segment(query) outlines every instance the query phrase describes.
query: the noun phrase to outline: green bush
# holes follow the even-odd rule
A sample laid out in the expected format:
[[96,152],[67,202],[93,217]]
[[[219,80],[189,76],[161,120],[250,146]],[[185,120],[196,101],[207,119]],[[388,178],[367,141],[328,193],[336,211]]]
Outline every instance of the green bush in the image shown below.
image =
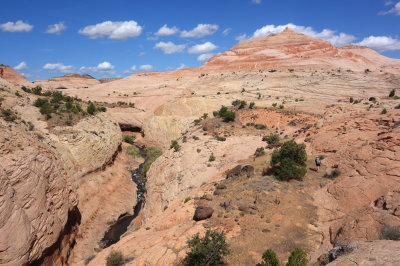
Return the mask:
[[239,105],[238,109],[242,109],[246,107],[247,106],[247,102],[245,101],[240,101],[240,105]]
[[232,104],[234,106],[239,106],[241,102],[241,101],[237,99],[233,101]]
[[306,173],[306,164],[307,156],[304,144],[297,144],[294,140],[290,140],[282,145],[280,149],[274,151],[272,155],[270,163],[273,168],[274,174],[276,178],[283,181],[287,181],[292,179],[301,180]]
[[38,98],[38,100],[37,98],[33,104],[35,107],[41,107],[46,104],[48,104],[48,100],[46,99]]
[[308,262],[307,256],[306,252],[303,249],[299,248],[295,248],[295,249],[291,254],[286,265],[287,266],[307,266]]
[[249,107],[249,109],[253,109],[255,105],[255,103],[254,102],[250,102]]
[[170,148],[173,148],[175,152],[179,151],[180,150],[180,146],[176,140],[172,140],[171,143]]
[[394,97],[395,95],[395,89],[392,89],[389,94],[389,97]]
[[262,256],[262,262],[258,265],[263,266],[280,266],[280,263],[278,258],[276,254],[272,249],[269,249],[265,251]]
[[157,147],[146,147],[144,151],[146,159],[143,165],[141,174],[145,179],[147,175],[147,173],[151,165],[158,157],[162,155],[162,150]]
[[257,148],[254,154],[257,158],[258,157],[265,155],[265,152],[264,147],[259,147],[261,148]]
[[353,103],[354,100],[353,97],[350,97],[349,102],[352,103]]
[[125,147],[125,151],[126,153],[134,158],[142,157],[141,156],[140,150],[135,146],[133,145],[131,146],[130,146],[126,148]]
[[219,233],[218,231],[208,229],[206,232],[204,237],[200,237],[198,233],[191,238],[188,242],[188,246],[190,250],[185,258],[183,259],[182,264],[188,266],[218,265],[223,264],[223,257],[230,253],[228,244],[227,244],[224,232]]
[[381,114],[387,114],[387,109],[385,107],[381,112]]
[[191,197],[187,197],[186,199],[185,197],[184,203],[186,203],[191,200]]
[[109,266],[119,266],[124,264],[124,258],[123,254],[119,251],[114,251],[114,250],[107,256],[106,261],[106,265]]
[[194,122],[195,125],[198,125],[201,121],[201,119],[195,119]]
[[90,102],[87,108],[87,113],[90,113],[88,114],[93,115],[95,113],[96,109],[95,105],[91,102]]
[[10,109],[1,109],[1,114],[3,117],[5,121],[12,122],[16,120],[17,118]]
[[42,88],[39,86],[32,88],[32,93],[34,93],[36,95],[41,95],[42,94],[41,91],[42,93]]
[[275,107],[277,106],[277,103],[273,103],[272,106]]
[[209,162],[215,161],[216,158],[214,154],[212,153],[209,158]]
[[134,140],[134,137],[133,137],[129,135],[123,135],[123,141],[130,144],[133,144]]
[[280,138],[278,134],[270,134],[267,138],[267,143],[270,144],[274,144],[279,142],[280,140]]

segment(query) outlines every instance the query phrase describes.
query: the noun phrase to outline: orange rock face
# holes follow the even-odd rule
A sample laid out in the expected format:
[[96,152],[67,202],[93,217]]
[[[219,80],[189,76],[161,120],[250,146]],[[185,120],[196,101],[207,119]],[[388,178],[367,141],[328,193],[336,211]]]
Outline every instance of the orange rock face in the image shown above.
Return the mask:
[[[390,69],[399,73],[400,60],[390,59],[380,55],[368,48],[363,48],[364,52],[360,52],[358,46],[339,48],[332,46],[329,42],[307,36],[303,34],[297,33],[290,29],[286,29],[284,32],[254,39],[242,42],[238,44],[231,49],[208,60],[201,68],[205,70],[239,70],[285,68],[285,67],[294,68],[306,67],[316,69],[323,67],[348,68],[359,70],[382,68],[387,68],[390,62]],[[376,61],[377,54],[381,60]],[[392,66],[397,64],[397,68]]]
[[25,86],[32,86],[32,83],[22,75],[13,70],[11,67],[7,66],[0,65],[0,78],[2,78],[16,85]]

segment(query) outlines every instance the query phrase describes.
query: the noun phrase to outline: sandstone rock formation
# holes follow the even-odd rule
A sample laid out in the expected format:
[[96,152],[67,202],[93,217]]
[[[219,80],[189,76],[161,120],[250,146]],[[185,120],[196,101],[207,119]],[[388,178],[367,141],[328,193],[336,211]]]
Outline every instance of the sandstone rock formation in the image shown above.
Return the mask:
[[32,84],[29,80],[22,75],[13,70],[11,67],[3,65],[0,65],[0,78],[4,79],[13,84],[17,85],[30,87]]
[[96,79],[89,75],[81,75],[73,73],[69,74],[67,74],[61,77],[54,77],[48,80],[41,80],[35,81],[33,82],[34,86],[40,86],[45,89],[81,89],[96,85],[102,83],[102,82]]

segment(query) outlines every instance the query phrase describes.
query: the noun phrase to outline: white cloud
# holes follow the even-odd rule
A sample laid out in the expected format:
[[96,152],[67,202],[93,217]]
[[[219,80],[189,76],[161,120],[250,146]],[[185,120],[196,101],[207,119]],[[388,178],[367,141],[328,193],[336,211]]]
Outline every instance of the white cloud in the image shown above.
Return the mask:
[[141,52],[137,55],[139,56],[143,56],[147,53],[144,52]]
[[141,70],[145,71],[149,71],[153,70],[153,66],[148,64],[146,65],[142,65],[138,68]]
[[221,33],[225,36],[227,36],[230,32],[232,29],[231,28],[227,28]]
[[189,31],[182,31],[180,36],[184,38],[200,38],[205,36],[214,34],[217,30],[218,30],[219,26],[215,24],[198,24],[196,27]]
[[187,67],[186,66],[184,63],[181,63],[179,67],[176,69],[179,70]]
[[49,25],[47,31],[46,29],[46,33],[53,34],[61,34],[61,32],[67,28],[65,24],[63,23],[65,22],[59,22],[59,23],[51,25]]
[[252,0],[253,3],[257,4],[261,4],[261,0]]
[[154,49],[158,49],[162,50],[165,54],[171,54],[181,52],[183,52],[186,47],[187,46],[183,44],[181,45],[177,45],[171,42],[158,42],[154,47]]
[[175,26],[171,28],[168,27],[167,24],[163,25],[155,34],[157,36],[168,36],[173,35],[179,32],[179,29],[176,27]]
[[[400,2],[398,2],[393,8],[388,11],[382,11],[377,14],[382,15],[391,14],[400,15]],[[391,5],[391,1],[389,4],[385,4],[387,7],[387,5]]]
[[219,47],[210,42],[206,42],[206,43],[195,45],[191,47],[188,49],[188,53],[195,54],[199,54],[208,53],[218,48]]
[[383,36],[372,36],[365,38],[360,42],[356,43],[358,45],[367,46],[379,52],[390,51],[400,51],[400,41],[399,39],[395,39],[391,37]]
[[133,72],[135,72],[137,69],[136,65],[133,65],[133,66],[129,68],[129,69],[122,72],[122,74],[127,74]]
[[210,53],[204,53],[206,54],[202,54],[198,56],[197,61],[201,62],[204,61],[205,61],[211,58],[214,54]]
[[18,71],[25,70],[29,69],[26,62],[24,61],[22,61],[22,62],[18,64],[18,65],[13,68]]
[[390,1],[386,1],[385,4],[385,6],[388,6],[392,4],[394,2]]
[[236,37],[235,36],[235,40],[239,41],[239,42],[249,39],[249,37],[245,34],[241,34],[243,35],[240,35]]
[[115,67],[110,63],[106,61],[99,64],[95,67],[88,67],[82,66],[79,70],[80,73],[95,73],[109,75],[114,75],[115,73],[114,69]]
[[70,73],[74,71],[75,67],[71,65],[65,65],[61,63],[48,63],[43,66],[43,69],[48,70],[57,71],[65,73]]
[[9,22],[2,24],[0,24],[0,28],[2,31],[11,32],[28,32],[32,30],[34,26],[24,22],[20,20],[16,21],[18,22]]
[[101,38],[107,35],[109,39],[122,40],[127,40],[125,39],[136,37],[140,35],[142,31],[142,26],[138,25],[137,21],[130,20],[132,21],[117,21],[115,22],[111,21],[107,21],[94,25],[90,25],[78,31],[79,34],[85,35],[92,39]]
[[240,41],[248,39],[261,37],[266,36],[272,33],[279,33],[288,28],[289,28],[297,32],[305,34],[309,36],[325,40],[329,42],[335,46],[342,46],[350,43],[356,40],[355,36],[343,33],[336,34],[337,32],[329,29],[325,29],[320,32],[315,31],[312,27],[301,26],[290,23],[285,25],[267,25],[261,28],[256,30],[250,38],[244,34],[235,38]]

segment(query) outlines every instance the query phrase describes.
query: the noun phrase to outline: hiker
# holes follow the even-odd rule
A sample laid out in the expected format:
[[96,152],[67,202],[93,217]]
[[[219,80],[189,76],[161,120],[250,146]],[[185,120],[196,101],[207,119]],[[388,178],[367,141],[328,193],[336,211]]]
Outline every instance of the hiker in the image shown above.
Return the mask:
[[318,155],[315,159],[316,167],[317,167],[317,171],[318,173],[321,163],[321,161],[319,156]]

